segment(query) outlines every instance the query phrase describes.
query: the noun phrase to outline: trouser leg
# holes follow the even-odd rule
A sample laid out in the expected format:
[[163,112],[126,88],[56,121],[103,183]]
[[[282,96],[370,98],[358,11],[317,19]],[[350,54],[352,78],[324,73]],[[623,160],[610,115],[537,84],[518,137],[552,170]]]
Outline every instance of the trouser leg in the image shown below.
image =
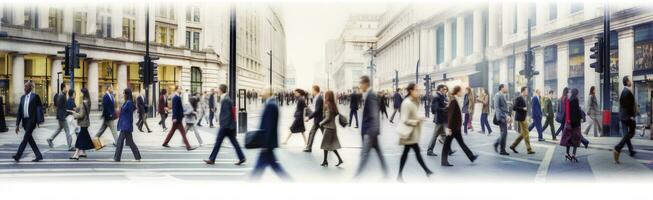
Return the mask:
[[127,132],[129,133],[125,133],[125,137],[127,145],[129,146],[132,152],[135,159],[136,160],[140,160],[141,158],[141,156],[138,148],[133,139],[133,136],[131,132]]
[[211,161],[215,161],[221,147],[221,145],[227,133],[226,134],[226,129],[222,128],[220,128],[218,134],[216,138],[216,142],[209,157],[210,162]]
[[235,130],[230,130],[229,133],[230,131],[229,135],[227,135],[228,138],[235,150],[240,161],[245,159],[244,153],[243,153],[241,148],[236,138],[236,134]]

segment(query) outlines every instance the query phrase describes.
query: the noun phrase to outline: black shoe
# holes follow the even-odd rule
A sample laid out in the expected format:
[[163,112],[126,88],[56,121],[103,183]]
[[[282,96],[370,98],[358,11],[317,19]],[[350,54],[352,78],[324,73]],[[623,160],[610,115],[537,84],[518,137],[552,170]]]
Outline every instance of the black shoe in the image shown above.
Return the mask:
[[79,155],[79,157],[87,158],[87,155]]
[[565,155],[565,161],[569,160],[570,162],[572,160],[570,155]]
[[539,139],[537,140],[541,142],[546,141],[545,139]]
[[528,151],[527,154],[535,154],[537,152],[532,151]]
[[456,150],[451,150],[451,152],[449,152],[449,156],[450,156],[457,152]]
[[630,151],[629,154],[631,157],[634,157],[637,152],[635,151]]
[[214,165],[215,163],[215,161],[211,160],[204,160],[205,163],[210,165]]
[[79,157],[69,157],[69,159],[74,160],[79,160]]
[[36,158],[31,161],[33,162],[38,162],[42,160],[43,160],[42,156],[41,158]]
[[504,151],[505,152],[498,153],[501,155],[505,155],[506,156],[510,155],[510,154]]
[[198,147],[190,147],[192,148],[187,148],[187,151],[191,151],[196,149]]
[[246,159],[241,159],[243,160],[240,160],[236,163],[234,164],[239,166],[242,165],[244,162],[245,164]]
[[577,163],[578,163],[578,161],[575,155],[573,156],[571,156],[571,160]]
[[162,146],[167,148],[171,147],[167,144],[163,144]]
[[452,167],[453,165],[447,162],[448,163],[441,163],[441,166],[448,167]]
[[431,171],[427,171],[426,173],[427,177],[431,177],[433,174],[433,172]]
[[473,155],[470,159],[470,160],[472,163],[476,160],[478,160],[476,159],[480,156],[476,154],[477,155]]
[[19,162],[20,158],[18,156],[15,155],[11,157],[13,158],[15,162]]
[[514,153],[518,154],[518,151],[516,151],[515,147],[510,147],[510,148]]
[[342,163],[343,165],[343,161],[341,160],[337,163],[339,164],[334,165],[337,167],[341,165]]
[[427,156],[436,156],[438,155],[432,152],[427,152]]
[[143,130],[139,128],[138,130],[141,132],[145,132]]
[[308,152],[309,153],[313,151],[310,149],[304,149],[303,152]]
[[587,149],[589,144],[589,142],[585,143],[583,143],[585,149]]
[[327,162],[323,162],[321,165],[321,166],[326,167],[328,166],[328,163]]
[[46,141],[49,147],[49,148],[53,148],[53,144],[52,139],[47,139]]

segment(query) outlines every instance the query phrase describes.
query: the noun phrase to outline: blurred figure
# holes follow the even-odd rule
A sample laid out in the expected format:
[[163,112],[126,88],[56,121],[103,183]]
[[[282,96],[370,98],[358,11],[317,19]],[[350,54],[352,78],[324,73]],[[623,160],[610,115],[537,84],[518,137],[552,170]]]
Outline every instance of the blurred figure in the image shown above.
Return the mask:
[[396,91],[393,96],[393,106],[394,110],[393,113],[390,118],[390,123],[393,123],[393,118],[394,120],[395,115],[397,112],[401,112],[400,109],[400,108],[402,104],[403,99],[400,94],[401,90],[400,88],[397,88]]
[[361,174],[369,159],[371,150],[375,150],[380,162],[384,177],[387,177],[388,172],[384,158],[380,146],[378,138],[380,134],[380,115],[377,109],[384,106],[383,105],[379,106],[379,100],[372,89],[370,87],[370,80],[368,76],[361,76],[359,83],[359,88],[362,92],[363,106],[361,129],[361,135],[364,137],[360,163],[355,175],[357,178]]
[[568,98],[569,88],[565,87],[562,92],[561,96],[558,101],[558,107],[556,115],[561,115],[560,117],[556,117],[556,121],[557,120],[563,119],[561,121],[557,121],[560,123],[560,127],[558,129],[555,134],[555,137],[553,137],[553,140],[556,140],[556,138],[564,128],[566,122],[565,121],[566,116],[564,116],[566,112],[566,107],[563,105],[566,105],[568,100]]
[[500,127],[500,136],[495,142],[493,146],[495,151],[502,155],[509,155],[505,150],[507,134],[507,125],[511,123],[510,111],[507,104],[506,98],[506,94],[508,91],[504,84],[499,84],[499,92],[496,93],[494,97],[494,106],[495,114],[493,120],[494,123]]
[[118,129],[120,132],[119,138],[116,142],[116,150],[114,156],[114,161],[119,162],[121,161],[122,150],[124,145],[125,141],[132,151],[134,157],[136,161],[141,161],[141,156],[137,146],[134,142],[132,133],[133,131],[133,113],[136,108],[135,107],[132,102],[132,91],[128,88],[124,90],[124,102],[120,110],[121,114],[118,121]]
[[198,93],[194,95],[196,96],[188,97],[186,101],[185,99],[184,106],[184,112],[186,124],[185,130],[188,130],[188,132],[193,131],[198,142],[200,146],[203,145],[203,141],[201,137],[199,132],[196,127],[197,121],[200,115],[198,114],[199,102],[199,98],[201,98]]
[[635,98],[631,90],[632,82],[629,76],[625,76],[622,80],[624,87],[621,94],[619,101],[620,113],[620,117],[622,129],[622,134],[623,136],[620,142],[614,147],[613,154],[613,158],[618,165],[620,163],[619,159],[622,148],[626,145],[628,146],[630,156],[633,157],[636,153],[632,145],[631,140],[635,133],[636,123],[635,118],[637,114]]
[[518,136],[510,147],[510,148],[514,153],[518,153],[515,148],[519,143],[523,140],[526,146],[528,154],[532,154],[536,153],[532,150],[530,143],[530,139],[528,131],[528,125],[526,119],[528,110],[526,100],[528,93],[527,87],[522,87],[520,91],[521,95],[514,99],[513,111],[515,111],[515,120],[517,121],[518,125],[519,136]]
[[541,99],[541,94],[539,89],[537,89],[534,96],[532,97],[531,102],[531,114],[533,122],[529,125],[528,130],[529,133],[534,127],[538,133],[538,141],[545,141],[543,137],[542,130],[542,126],[541,122],[542,118]]
[[200,110],[198,117],[197,127],[198,126],[202,127],[201,123],[204,119],[207,113],[208,109],[208,98],[207,91],[204,91],[199,98],[199,101],[198,110]]
[[585,135],[588,135],[591,128],[594,127],[594,137],[599,137],[598,132],[600,131],[601,125],[599,122],[599,118],[601,114],[599,107],[598,102],[595,91],[595,87],[591,86],[589,95],[589,99],[586,110],[587,110],[587,114],[590,119],[590,125],[588,126],[587,127],[585,131]]
[[190,144],[186,136],[186,132],[184,128],[182,122],[183,124],[184,113],[181,95],[182,95],[182,91],[181,87],[177,85],[175,88],[176,92],[172,99],[172,126],[167,135],[162,145],[164,147],[169,147],[168,144],[176,130],[179,130],[180,134],[181,134],[182,140],[185,145],[187,150],[190,151],[194,149]]
[[5,106],[4,99],[6,99],[2,96],[0,96],[0,133],[3,132],[7,132],[8,130],[5,119]]
[[165,122],[168,115],[168,111],[167,102],[168,100],[166,95],[167,91],[166,89],[161,89],[158,102],[158,111],[160,115],[161,118],[158,124],[161,126],[163,131],[166,131],[167,129]]
[[425,164],[422,158],[421,153],[419,146],[419,141],[421,134],[421,126],[424,118],[418,115],[419,94],[415,83],[410,83],[406,89],[407,94],[406,97],[407,99],[401,103],[401,109],[403,113],[401,116],[401,122],[410,127],[412,130],[407,138],[400,138],[399,144],[404,145],[403,152],[401,156],[399,172],[397,180],[403,182],[403,177],[402,173],[407,159],[408,154],[411,149],[415,152],[416,158],[420,165],[426,173],[426,175],[430,177],[433,173]]
[[305,127],[303,119],[304,115],[304,110],[305,110],[307,106],[305,101],[306,100],[302,97],[305,96],[305,92],[303,90],[299,89],[295,89],[294,91],[294,95],[297,100],[296,108],[294,113],[293,115],[294,119],[292,125],[291,123],[290,132],[282,144],[286,145],[291,136],[295,133],[300,133],[304,141],[304,145],[308,144],[307,143],[307,140],[304,134],[305,130]]
[[388,100],[384,91],[379,92],[380,95],[378,96],[379,102],[380,112],[381,116],[385,115],[386,118],[390,118],[388,117],[387,108],[388,104]]
[[463,122],[464,129],[464,133],[468,135],[468,129],[474,130],[473,129],[471,123],[471,119],[473,115],[475,98],[471,88],[470,87],[466,87],[465,89],[465,93],[462,106],[462,112],[464,115],[464,124]]
[[[77,124],[80,128],[75,144],[76,151],[70,159],[79,160],[80,157],[87,157],[86,150],[94,149],[94,146],[92,140],[88,131],[88,127],[90,126],[90,120],[89,116],[90,112],[91,104],[90,96],[88,91],[85,87],[81,89],[82,97],[82,107],[78,109],[80,111],[72,110],[67,110],[77,120]],[[74,92],[73,91],[72,95],[74,99]]]
[[20,104],[17,112],[16,127],[15,131],[18,135],[21,121],[23,123],[23,127],[25,132],[22,140],[19,146],[16,154],[12,158],[18,163],[25,149],[27,144],[29,144],[36,158],[31,162],[38,162],[44,159],[43,158],[42,155],[37,146],[32,134],[38,123],[43,123],[38,121],[37,116],[38,115],[37,111],[40,106],[42,111],[42,105],[40,98],[38,94],[33,93],[34,83],[28,80],[24,85],[24,90],[25,94],[22,96],[21,95]]
[[356,120],[355,128],[358,128],[358,111],[360,103],[360,98],[358,94],[357,95],[356,90],[355,90],[351,93],[350,98],[350,105],[349,122],[348,124],[350,128],[351,126],[351,124],[354,119]]
[[448,157],[451,150],[451,144],[453,139],[457,140],[456,141],[465,153],[470,161],[473,162],[477,159],[478,156],[473,154],[466,144],[464,143],[461,132],[461,126],[466,126],[465,124],[461,124],[462,120],[462,109],[459,103],[462,96],[461,87],[459,86],[455,86],[451,94],[453,98],[450,102],[447,113],[448,113],[448,127],[449,131],[447,134],[442,151],[441,165],[448,167],[453,165],[448,162]]
[[215,164],[215,160],[219,152],[222,143],[226,137],[228,138],[236,152],[239,160],[235,165],[242,165],[246,160],[244,155],[238,142],[236,138],[236,121],[235,116],[236,116],[234,103],[228,95],[227,92],[227,85],[221,84],[218,89],[218,93],[221,97],[220,98],[221,106],[220,104],[219,123],[220,125],[216,139],[216,141],[208,160],[205,160],[205,163],[211,165]]
[[[110,84],[106,84],[106,92],[103,98],[102,103],[102,107],[103,107],[101,116],[103,120],[102,124],[95,136],[96,138],[100,138],[103,134],[106,129],[109,128],[112,135],[115,141],[117,141],[118,137],[116,130],[115,120],[117,116],[115,116],[116,111],[115,106],[116,101],[115,100],[113,92],[113,86]],[[115,142],[114,145],[115,147]]]
[[551,135],[554,140],[555,140],[555,131],[556,131],[554,123],[555,118],[552,100],[554,91],[553,90],[549,90],[548,94],[544,97],[543,112],[546,118],[544,123],[544,127],[542,128],[542,132],[548,128],[546,127],[549,127],[551,131]]
[[441,84],[437,86],[436,94],[431,105],[431,111],[434,115],[433,121],[435,125],[434,133],[429,143],[427,151],[427,156],[438,156],[434,152],[435,145],[438,140],[443,143],[442,137],[444,137],[445,133],[445,129],[447,125],[448,121],[447,114],[447,109],[449,102],[447,95],[448,90],[447,86]]
[[137,125],[140,132],[144,132],[142,128],[144,124],[146,128],[148,133],[152,132],[149,127],[147,123],[147,107],[144,95],[145,91],[141,89],[141,90],[138,97],[137,98],[137,108],[138,120],[136,124]]
[[341,148],[337,134],[336,118],[339,114],[335,101],[334,93],[331,91],[327,91],[325,94],[323,120],[319,124],[324,130],[322,139],[321,148],[324,152],[324,158],[321,166],[328,166],[327,158],[328,156],[328,151],[333,151],[338,158],[338,162],[335,166],[337,167],[344,163],[343,162],[337,150]]
[[482,104],[482,112],[480,120],[481,124],[481,133],[485,134],[485,130],[487,129],[488,133],[487,132],[488,137],[492,132],[492,130],[490,124],[488,120],[489,110],[490,112],[489,105],[489,96],[487,90],[484,88],[482,88],[479,96],[477,97],[476,102],[477,102]]
[[65,83],[61,83],[60,88],[60,92],[56,94],[54,100],[54,104],[56,107],[56,117],[58,124],[57,128],[55,130],[52,135],[48,138],[46,140],[50,148],[53,148],[53,141],[59,134],[63,130],[65,133],[66,140],[68,147],[69,151],[75,150],[73,146],[72,141],[73,140],[70,128],[67,123],[66,119],[69,114],[66,110],[67,99],[66,98],[68,91],[69,91],[66,86]]
[[211,91],[209,94],[210,95],[208,100],[209,114],[209,122],[210,128],[214,128],[214,123],[213,125],[214,119],[215,113],[217,109],[216,108],[216,94],[213,88]]
[[312,145],[315,138],[315,134],[319,128],[322,133],[324,133],[324,129],[318,124],[322,121],[323,117],[323,109],[324,103],[322,95],[320,92],[320,90],[319,86],[315,85],[312,88],[313,101],[315,102],[313,111],[305,120],[305,122],[307,122],[311,119],[313,119],[313,124],[309,132],[309,136],[307,144],[304,150],[302,151],[307,152],[311,152],[312,150]]
[[279,110],[278,104],[272,95],[273,93],[271,88],[267,88],[261,94],[262,98],[266,101],[259,127],[262,140],[261,150],[255,166],[251,174],[251,180],[259,180],[264,172],[265,168],[269,166],[280,178],[287,181],[292,180],[289,175],[281,166],[277,161],[273,150],[278,147],[278,138]]
[[[580,146],[581,136],[581,120],[585,119],[584,113],[580,107],[578,96],[579,90],[575,88],[571,90],[571,96],[567,102],[565,106],[565,127],[562,136],[560,140],[560,145],[566,147],[566,160],[577,162],[576,155],[577,147]],[[573,153],[570,154],[570,148],[573,148]]]

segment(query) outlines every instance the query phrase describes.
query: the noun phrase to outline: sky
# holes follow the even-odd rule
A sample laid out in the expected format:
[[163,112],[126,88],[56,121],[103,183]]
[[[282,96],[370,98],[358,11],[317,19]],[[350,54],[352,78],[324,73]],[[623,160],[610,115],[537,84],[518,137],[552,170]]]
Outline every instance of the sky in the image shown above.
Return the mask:
[[326,42],[330,39],[336,39],[342,31],[349,15],[350,14],[368,14],[372,13],[381,14],[385,9],[385,4],[381,4],[368,1],[363,1],[356,3],[346,3],[343,1],[306,1],[302,2],[296,1],[289,1],[287,2],[281,2],[286,31],[287,53],[288,64],[293,66],[296,70],[296,83],[297,87],[304,88],[310,87],[313,83],[315,65],[319,62],[324,60]]

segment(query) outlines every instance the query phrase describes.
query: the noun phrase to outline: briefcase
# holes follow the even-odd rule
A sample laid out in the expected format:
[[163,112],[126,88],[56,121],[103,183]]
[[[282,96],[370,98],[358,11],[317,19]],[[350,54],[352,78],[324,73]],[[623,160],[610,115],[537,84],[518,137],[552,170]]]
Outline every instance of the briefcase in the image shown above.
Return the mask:
[[344,116],[340,114],[338,114],[338,121],[341,126],[344,127],[348,124],[348,120],[347,117]]
[[93,138],[92,141],[95,150],[99,150],[103,148],[104,147],[101,142],[100,139],[101,138]]
[[261,148],[264,141],[263,140],[263,135],[262,130],[252,130],[254,131],[250,131],[246,132],[245,139],[245,147],[246,149],[250,149]]

